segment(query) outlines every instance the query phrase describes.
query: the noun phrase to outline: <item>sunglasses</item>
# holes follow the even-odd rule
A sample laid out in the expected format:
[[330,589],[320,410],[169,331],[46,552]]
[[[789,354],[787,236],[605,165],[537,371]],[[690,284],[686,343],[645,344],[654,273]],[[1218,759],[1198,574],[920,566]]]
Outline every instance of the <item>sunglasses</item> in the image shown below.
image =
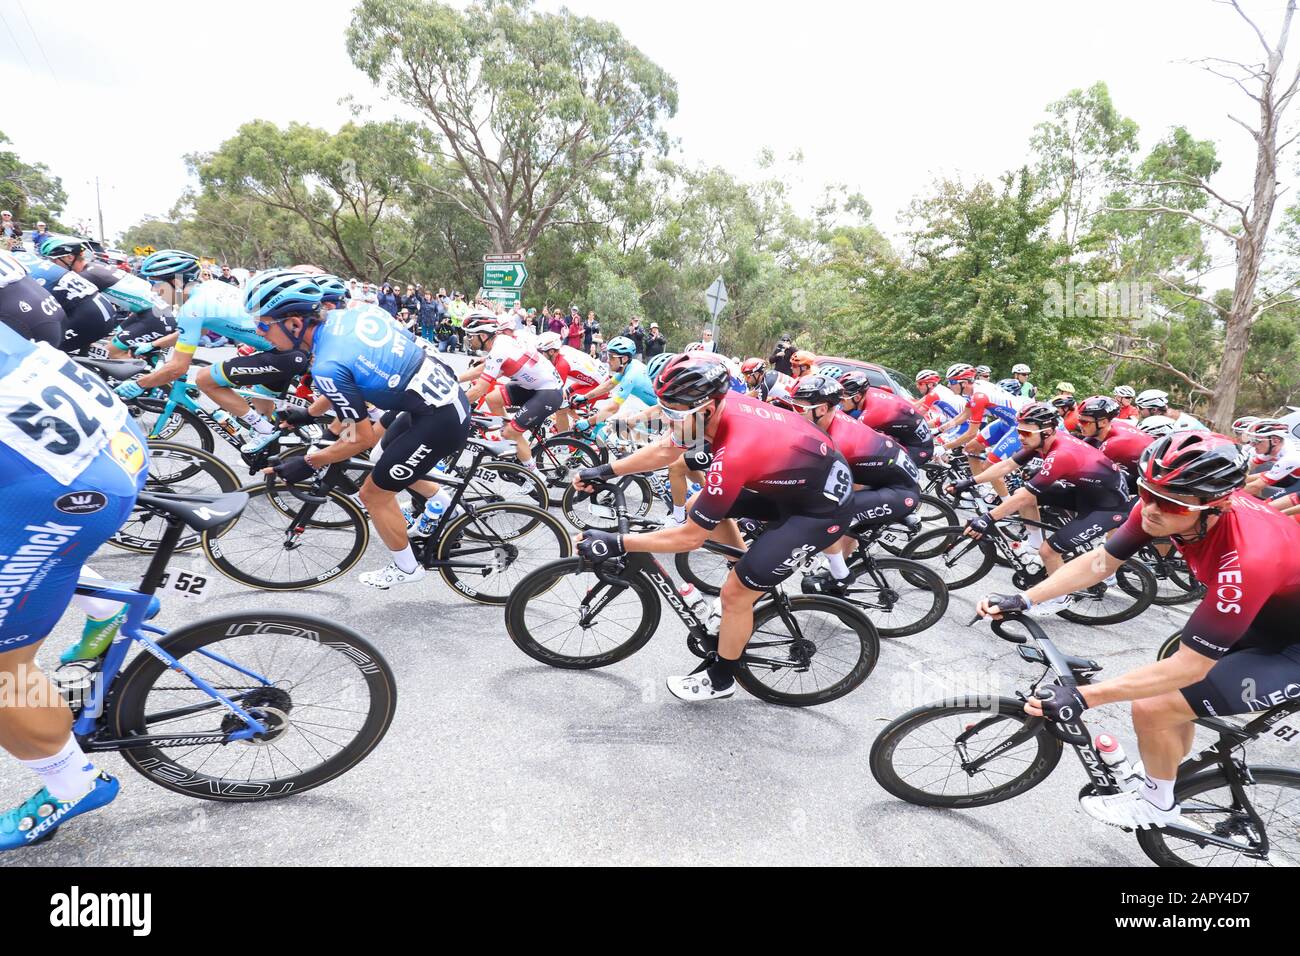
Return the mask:
[[1189,504],[1172,499],[1158,493],[1140,480],[1138,486],[1138,494],[1140,501],[1144,504],[1155,504],[1158,509],[1166,513],[1176,515],[1186,515],[1208,510],[1214,506],[1205,504],[1197,505]]
[[1016,431],[1018,436],[1022,438],[1030,437],[1036,435],[1041,434],[1042,429],[1035,429],[1017,428]]
[[678,422],[684,421],[692,415],[701,411],[710,405],[712,400],[707,400],[701,404],[692,408],[681,410],[672,409],[661,403],[660,408],[663,416],[671,421]]

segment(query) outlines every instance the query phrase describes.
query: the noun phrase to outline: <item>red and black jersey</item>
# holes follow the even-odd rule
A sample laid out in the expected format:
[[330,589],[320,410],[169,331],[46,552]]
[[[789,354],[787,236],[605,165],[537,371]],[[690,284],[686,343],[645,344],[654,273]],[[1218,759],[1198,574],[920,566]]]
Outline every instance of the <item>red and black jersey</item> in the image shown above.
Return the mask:
[[[1217,659],[1236,647],[1300,643],[1300,525],[1244,492],[1238,492],[1207,534],[1198,541],[1174,542],[1198,581],[1207,587],[1207,594],[1183,627],[1181,642],[1199,653]],[[1127,520],[1105,544],[1106,552],[1125,561],[1153,539],[1141,528],[1141,505],[1134,506]]]
[[918,412],[912,402],[885,390],[869,387],[865,408],[855,417],[857,421],[886,435],[905,447],[921,449],[928,452],[933,449],[933,438],[930,428],[923,415]]
[[901,445],[890,438],[837,409],[832,418],[828,433],[836,449],[844,456],[851,470],[854,483],[872,488],[903,487],[918,490],[918,469]]
[[706,474],[703,488],[689,514],[693,521],[710,530],[726,517],[743,491],[753,492],[773,503],[782,513],[812,516],[836,513],[852,494],[852,476],[844,457],[836,451],[829,436],[797,414],[739,394],[729,394],[721,406],[719,423],[711,441],[712,462]]
[[1036,457],[1043,458],[1037,473],[1023,485],[1046,503],[1057,505],[1081,513],[1125,507],[1129,499],[1126,476],[1121,467],[1103,454],[1101,450],[1058,430],[1050,450],[1044,455],[1040,451],[1024,448],[1012,457],[1021,467]]
[[1108,458],[1123,468],[1131,482],[1135,482],[1137,477],[1137,463],[1143,451],[1154,441],[1154,437],[1132,426],[1114,420],[1109,437],[1095,446]]

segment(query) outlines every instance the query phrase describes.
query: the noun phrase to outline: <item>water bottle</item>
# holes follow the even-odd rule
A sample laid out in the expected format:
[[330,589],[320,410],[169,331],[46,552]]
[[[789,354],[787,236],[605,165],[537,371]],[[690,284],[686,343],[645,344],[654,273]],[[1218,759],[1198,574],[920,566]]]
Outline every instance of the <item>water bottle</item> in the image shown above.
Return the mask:
[[689,485],[688,496],[698,494],[702,489],[702,485],[697,482],[690,482]]
[[223,409],[218,409],[213,412],[211,416],[215,422],[227,431],[232,436],[238,435],[239,431],[239,427],[234,417],[229,413]]
[[445,512],[445,504],[436,498],[431,498],[427,503],[424,511],[417,524],[417,533],[422,536],[427,536],[433,533]]
[[703,595],[698,592],[694,585],[689,582],[678,588],[679,596],[701,622],[707,622],[708,616],[708,602]]
[[1124,791],[1137,792],[1142,788],[1144,781],[1143,776],[1132,767],[1120,742],[1109,734],[1101,733],[1095,737],[1094,746],[1103,761],[1111,771],[1118,786]]

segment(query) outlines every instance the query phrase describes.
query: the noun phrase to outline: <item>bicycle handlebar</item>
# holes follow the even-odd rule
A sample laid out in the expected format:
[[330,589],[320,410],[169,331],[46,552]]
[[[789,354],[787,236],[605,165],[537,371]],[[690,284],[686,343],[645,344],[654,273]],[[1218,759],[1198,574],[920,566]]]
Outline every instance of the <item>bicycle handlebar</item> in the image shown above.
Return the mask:
[[[294,484],[283,483],[282,487],[297,499],[305,503],[318,504],[328,503],[328,496],[315,495]],[[269,474],[264,477],[268,494],[274,493],[276,489],[276,475]]]

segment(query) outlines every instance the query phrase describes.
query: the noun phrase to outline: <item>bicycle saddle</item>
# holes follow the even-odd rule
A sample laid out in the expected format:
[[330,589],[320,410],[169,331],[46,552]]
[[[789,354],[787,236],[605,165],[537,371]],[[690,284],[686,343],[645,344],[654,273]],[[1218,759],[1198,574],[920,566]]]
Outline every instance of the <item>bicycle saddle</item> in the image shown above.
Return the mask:
[[486,439],[472,437],[468,439],[468,443],[476,446],[483,447],[491,455],[495,457],[501,457],[510,454],[516,454],[516,447],[513,442],[501,441],[490,441]]
[[134,360],[104,360],[73,356],[74,361],[81,365],[91,368],[103,377],[114,380],[127,380],[138,374],[142,374],[149,371],[147,364]]
[[248,494],[241,492],[233,492],[221,495],[183,495],[155,492],[139,494],[137,504],[175,516],[193,529],[201,531],[220,526],[239,514],[250,500]]

